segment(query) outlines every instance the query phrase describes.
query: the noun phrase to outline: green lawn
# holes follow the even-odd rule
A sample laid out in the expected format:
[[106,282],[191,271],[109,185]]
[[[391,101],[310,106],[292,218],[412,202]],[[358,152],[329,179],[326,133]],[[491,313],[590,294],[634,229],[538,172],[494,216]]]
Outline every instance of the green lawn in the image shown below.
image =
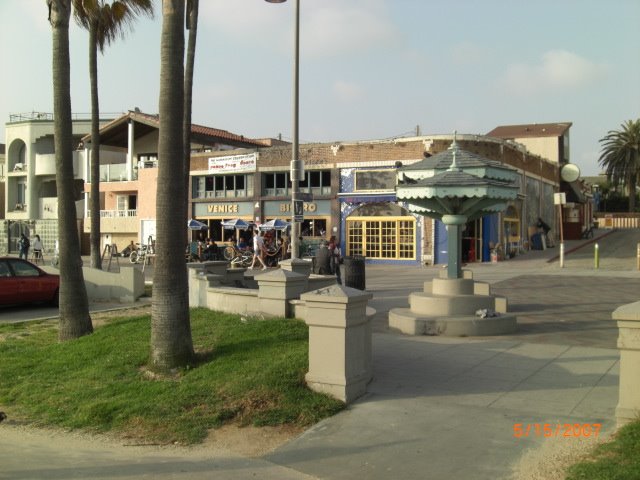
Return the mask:
[[199,361],[170,378],[157,378],[144,368],[149,358],[150,316],[117,319],[97,329],[94,334],[69,342],[57,343],[56,323],[14,324],[0,326],[0,403],[11,418],[22,418],[33,423],[102,432],[110,432],[154,443],[195,443],[204,440],[208,430],[227,422],[258,425],[294,424],[300,426],[310,425],[341,410],[344,404],[327,396],[310,391],[303,382],[308,363],[308,329],[302,321],[283,319],[261,321],[194,308],[190,313],[194,345]]
[[613,440],[600,446],[585,460],[569,468],[566,480],[623,480],[640,479],[640,421],[636,421],[622,427],[614,436]]

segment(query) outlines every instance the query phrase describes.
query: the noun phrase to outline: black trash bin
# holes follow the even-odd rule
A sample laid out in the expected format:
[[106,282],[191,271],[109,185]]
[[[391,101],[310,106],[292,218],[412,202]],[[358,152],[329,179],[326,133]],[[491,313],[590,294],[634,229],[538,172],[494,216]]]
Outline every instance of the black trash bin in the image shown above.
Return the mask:
[[344,286],[355,288],[361,290],[366,290],[365,281],[365,258],[362,256],[357,255],[351,256],[344,257]]

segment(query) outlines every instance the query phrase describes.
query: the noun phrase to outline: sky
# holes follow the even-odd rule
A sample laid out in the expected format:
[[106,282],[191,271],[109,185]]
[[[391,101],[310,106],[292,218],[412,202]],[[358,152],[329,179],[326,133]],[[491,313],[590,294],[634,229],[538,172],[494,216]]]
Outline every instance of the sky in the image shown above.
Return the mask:
[[[627,120],[640,118],[640,0],[482,0],[300,0],[300,44],[299,137],[301,143],[387,139],[414,134],[419,126],[421,134],[485,134],[499,125],[570,122],[570,160],[579,166],[583,176],[599,174],[600,139]],[[275,137],[292,140],[294,1],[274,5],[263,0],[201,0],[193,95],[193,122],[254,138]],[[51,33],[45,0],[0,0],[2,71],[0,75],[0,142],[4,143],[4,125],[15,113],[53,111],[51,69]],[[131,31],[108,47],[98,59],[100,111],[116,115],[138,107],[145,113],[157,113],[160,66],[161,0],[155,0],[155,18],[139,18]],[[88,33],[73,24],[70,29],[72,112],[89,114]]]

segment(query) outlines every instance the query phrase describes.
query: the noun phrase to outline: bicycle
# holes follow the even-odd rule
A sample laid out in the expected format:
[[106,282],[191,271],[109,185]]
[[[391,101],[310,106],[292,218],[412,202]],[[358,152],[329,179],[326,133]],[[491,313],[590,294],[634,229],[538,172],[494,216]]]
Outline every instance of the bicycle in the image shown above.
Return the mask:
[[248,267],[252,264],[253,256],[253,251],[248,249],[241,251],[237,250],[235,255],[230,261],[231,265],[237,267]]
[[146,262],[148,250],[148,246],[144,245],[136,244],[137,248],[130,253],[129,259],[132,264],[137,264],[141,262],[144,264]]

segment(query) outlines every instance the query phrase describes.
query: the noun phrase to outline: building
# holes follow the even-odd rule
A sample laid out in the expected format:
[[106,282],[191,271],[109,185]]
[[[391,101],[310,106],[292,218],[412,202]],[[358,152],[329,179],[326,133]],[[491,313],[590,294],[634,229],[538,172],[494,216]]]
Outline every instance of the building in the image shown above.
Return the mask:
[[[57,198],[54,135],[54,114],[43,112],[31,112],[23,114],[13,114],[5,125],[6,144],[5,157],[4,226],[3,231],[8,234],[0,236],[0,252],[17,252],[16,242],[22,232],[28,235],[39,234],[43,241],[45,249],[52,249],[57,238]],[[73,170],[78,192],[76,207],[80,222],[84,210],[82,194],[86,172],[83,152],[77,149],[73,154]],[[75,115],[72,130],[74,144],[79,145],[82,137],[90,131],[90,115]]]
[[[156,195],[159,124],[159,116],[147,114],[135,109],[115,119],[102,127],[100,131],[100,167],[101,245],[115,245],[121,250],[131,242],[147,243],[149,238],[155,239]],[[210,153],[245,147],[263,147],[279,142],[275,140],[255,140],[223,130],[206,127],[192,124],[191,143],[192,152]],[[85,201],[83,231],[88,238],[91,230],[88,205],[91,186],[87,181],[83,186]],[[84,167],[88,172],[91,144],[91,138],[88,134],[82,139],[86,147],[85,163]]]
[[[579,239],[584,231],[589,228],[594,211],[594,207],[590,190],[579,180],[580,176],[579,168],[570,162],[570,134],[571,122],[513,125],[498,126],[486,135],[512,142],[516,142],[525,146],[527,150],[557,164],[559,168],[558,174],[559,192],[564,194],[565,203],[562,208],[561,216],[557,216],[556,228],[559,229],[559,222],[562,221],[562,229],[565,239]],[[542,217],[549,223],[551,217]]]
[[[446,232],[440,223],[409,212],[406,206],[398,203],[395,196],[396,168],[400,165],[409,165],[448,148],[454,135],[435,135],[390,140],[300,145],[300,158],[304,161],[305,177],[300,183],[300,191],[310,199],[304,203],[304,219],[301,229],[305,243],[314,243],[333,234],[339,237],[347,255],[364,255],[369,262],[418,263],[446,263]],[[263,222],[275,219],[291,220],[290,199],[289,164],[291,157],[291,147],[276,146],[232,151],[194,154],[191,161],[190,215],[209,226],[209,231],[215,240],[228,240],[229,233],[222,228],[222,221],[234,218]],[[475,135],[457,135],[457,141],[461,148],[514,167],[520,174],[520,195],[504,212],[470,222],[465,232],[465,261],[489,261],[492,249],[500,248],[504,257],[516,254],[528,248],[530,227],[534,228],[539,216],[554,219],[553,195],[558,189],[558,164],[526,151],[524,146],[499,139]],[[247,170],[242,164],[243,159],[247,160]]]
[[5,174],[6,170],[5,159],[5,144],[0,142],[0,219],[4,219],[5,215]]
[[[412,213],[395,198],[396,172],[399,165],[409,165],[449,148],[454,135],[424,135],[389,140],[306,144],[300,145],[300,158],[304,163],[304,179],[299,182],[300,193],[305,196],[301,229],[305,245],[313,245],[333,234],[340,237],[345,255],[364,255],[369,262],[386,262],[413,264],[447,262],[446,231],[439,222]],[[291,145],[275,140],[251,139],[225,131],[194,125],[189,188],[189,216],[209,226],[206,234],[218,242],[225,242],[250,233],[225,230],[223,221],[237,219],[258,223],[278,219],[290,221],[292,216],[290,176]],[[147,243],[149,238],[155,239],[158,116],[131,111],[101,128],[101,231],[103,244],[116,244],[120,250],[131,242]],[[503,212],[469,222],[465,231],[463,256],[465,261],[489,261],[497,251],[504,258],[521,253],[529,247],[529,238],[539,216],[556,221],[552,198],[559,188],[559,163],[529,152],[525,146],[514,141],[479,135],[456,135],[459,148],[513,167],[519,174],[519,195]],[[200,233],[188,231],[185,224],[185,243]],[[90,222],[84,221],[84,233],[89,234]],[[89,196],[90,186],[87,182],[84,187],[85,196]],[[88,135],[82,140],[90,148]]]

